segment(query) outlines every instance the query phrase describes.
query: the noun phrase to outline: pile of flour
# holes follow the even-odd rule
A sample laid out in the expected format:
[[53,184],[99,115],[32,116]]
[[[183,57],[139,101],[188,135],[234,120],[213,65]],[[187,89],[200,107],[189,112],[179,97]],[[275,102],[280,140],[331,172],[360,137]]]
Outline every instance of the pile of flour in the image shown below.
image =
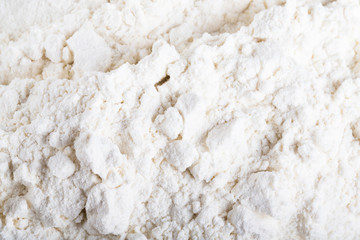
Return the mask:
[[2,0],[0,7],[0,239],[127,239],[131,240],[166,239],[360,239],[360,3],[356,0],[323,1],[219,0],[137,0],[131,1],[73,0]]

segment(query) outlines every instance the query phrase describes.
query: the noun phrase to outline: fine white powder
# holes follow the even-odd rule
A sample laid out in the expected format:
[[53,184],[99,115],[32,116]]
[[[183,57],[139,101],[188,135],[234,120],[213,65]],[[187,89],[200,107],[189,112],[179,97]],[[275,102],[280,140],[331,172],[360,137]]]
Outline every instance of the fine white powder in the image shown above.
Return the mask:
[[12,240],[23,239],[127,239],[131,240],[168,239],[360,239],[360,3],[356,0],[321,1],[231,0],[132,0],[127,1],[79,0],[0,0],[0,239]]

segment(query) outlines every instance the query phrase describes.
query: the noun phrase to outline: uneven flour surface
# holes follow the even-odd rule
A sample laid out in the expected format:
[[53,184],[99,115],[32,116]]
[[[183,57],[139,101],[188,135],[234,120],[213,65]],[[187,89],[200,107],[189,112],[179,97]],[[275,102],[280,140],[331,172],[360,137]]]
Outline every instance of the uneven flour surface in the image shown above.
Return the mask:
[[10,240],[67,239],[88,240],[123,239],[135,240],[158,239],[317,239],[360,239],[360,3],[356,0],[323,1],[229,0],[126,0],[121,1],[85,0],[0,0],[0,239]]

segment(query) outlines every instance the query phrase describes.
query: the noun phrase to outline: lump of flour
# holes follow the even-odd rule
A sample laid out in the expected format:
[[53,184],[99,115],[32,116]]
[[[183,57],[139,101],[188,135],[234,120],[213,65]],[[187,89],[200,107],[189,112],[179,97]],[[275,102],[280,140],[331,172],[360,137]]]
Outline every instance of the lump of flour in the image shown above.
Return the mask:
[[195,148],[190,144],[182,140],[178,140],[180,141],[174,141],[166,146],[164,155],[167,161],[172,165],[182,172],[186,170],[196,159],[198,154]]
[[263,0],[243,1],[230,0],[138,1],[56,1],[40,0],[28,2],[0,0],[0,140],[0,239],[127,239],[131,240],[164,239],[360,239],[360,64],[360,3],[354,0],[276,1]]
[[[99,184],[93,187],[89,193],[86,205],[86,210],[88,221],[87,221],[89,232],[104,234],[116,234],[114,235],[124,234],[128,228],[129,224],[129,219],[131,214],[133,210],[133,199],[131,190],[130,186],[113,189],[109,189],[102,184]],[[92,230],[93,228],[95,232]]]
[[89,27],[84,26],[74,33],[67,41],[67,43],[74,56],[74,64],[73,66],[74,70],[83,71],[83,72],[90,71],[106,71],[111,64],[111,57],[112,53],[111,49],[107,44],[103,38],[97,34],[94,30]]
[[75,166],[73,162],[65,155],[61,153],[57,153],[57,154],[49,158],[48,162],[47,162],[49,170],[50,170],[51,174],[59,178],[65,179],[72,175],[73,174],[75,170]]

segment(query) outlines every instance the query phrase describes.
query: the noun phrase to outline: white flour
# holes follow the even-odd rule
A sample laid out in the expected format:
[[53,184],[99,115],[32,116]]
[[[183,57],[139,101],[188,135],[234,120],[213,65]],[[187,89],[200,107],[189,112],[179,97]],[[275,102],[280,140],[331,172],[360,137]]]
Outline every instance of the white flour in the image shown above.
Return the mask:
[[43,1],[0,0],[0,126],[0,239],[131,239],[360,239],[360,3],[354,0],[324,1],[267,1],[263,0],[139,1]]

